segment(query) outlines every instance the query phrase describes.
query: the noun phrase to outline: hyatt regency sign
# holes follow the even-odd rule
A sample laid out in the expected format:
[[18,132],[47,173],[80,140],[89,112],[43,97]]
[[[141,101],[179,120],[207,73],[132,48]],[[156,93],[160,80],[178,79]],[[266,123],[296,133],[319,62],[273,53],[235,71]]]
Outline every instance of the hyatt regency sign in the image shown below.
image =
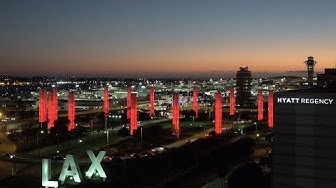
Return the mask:
[[325,105],[329,105],[333,104],[334,99],[330,98],[308,98],[290,97],[281,97],[277,98],[277,103],[280,104],[308,104]]
[[[69,177],[73,179],[76,183],[78,183],[82,182],[82,175],[79,167],[78,164],[73,155],[67,154],[65,160],[64,159],[62,170],[59,176],[58,181],[54,181],[50,180],[51,178],[51,160],[49,159],[43,159],[42,162],[42,187],[59,187],[59,183],[62,185],[65,181],[67,177]],[[93,152],[94,151],[88,150],[86,152],[88,155],[91,161],[91,165],[85,175],[88,179],[92,178],[93,174],[96,174],[104,180],[107,178],[107,177],[100,163],[105,155],[106,151],[100,151],[98,155],[96,157]]]

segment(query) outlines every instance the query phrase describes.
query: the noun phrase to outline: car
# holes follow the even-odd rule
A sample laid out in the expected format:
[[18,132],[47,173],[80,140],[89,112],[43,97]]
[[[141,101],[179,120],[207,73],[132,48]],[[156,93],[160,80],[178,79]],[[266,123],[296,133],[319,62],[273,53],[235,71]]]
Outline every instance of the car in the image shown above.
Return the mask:
[[186,144],[191,143],[195,141],[195,139],[188,139],[190,140],[186,140]]
[[15,154],[9,153],[4,153],[3,156],[5,158],[11,159],[15,158]]
[[136,157],[136,153],[132,153],[129,155],[131,158],[135,158]]
[[106,156],[102,159],[105,161],[110,161],[114,158],[111,156]]
[[164,147],[158,147],[151,149],[152,152],[156,152],[160,153],[164,151]]

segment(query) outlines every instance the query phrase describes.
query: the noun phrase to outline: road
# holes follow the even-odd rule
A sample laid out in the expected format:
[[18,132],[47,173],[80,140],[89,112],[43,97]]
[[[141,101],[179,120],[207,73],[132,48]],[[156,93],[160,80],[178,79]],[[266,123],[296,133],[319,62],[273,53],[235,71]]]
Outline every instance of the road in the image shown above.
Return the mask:
[[0,153],[13,153],[15,150],[16,149],[15,144],[10,141],[5,134],[4,127],[4,125],[0,125]]
[[[14,144],[8,139],[3,130],[4,130],[4,126],[2,125],[0,125],[0,155],[2,155],[2,153],[14,153],[15,149],[16,149],[15,144]],[[5,177],[6,177],[11,174],[11,167],[12,167],[10,163],[0,161],[0,180]],[[19,165],[16,167],[20,168],[23,167]]]
[[[180,140],[171,144],[167,145],[167,147],[179,147],[185,144],[186,144],[187,141],[195,141],[200,138],[204,138],[205,136],[205,134],[210,134],[208,133],[214,130],[214,128],[212,127],[210,128],[209,128],[193,135],[193,136]],[[232,123],[224,123],[222,127],[223,131],[230,129],[232,127]]]

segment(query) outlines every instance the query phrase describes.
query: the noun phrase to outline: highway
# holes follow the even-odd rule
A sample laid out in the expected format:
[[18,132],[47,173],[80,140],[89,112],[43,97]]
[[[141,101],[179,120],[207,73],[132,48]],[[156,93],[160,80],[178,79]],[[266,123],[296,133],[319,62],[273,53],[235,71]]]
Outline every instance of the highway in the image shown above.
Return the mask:
[[[0,125],[0,155],[3,153],[14,153],[14,152],[16,149],[15,144],[10,141],[5,134],[4,130],[4,126],[2,125]],[[0,180],[5,177],[9,176],[11,173],[11,164],[6,162],[0,161]],[[20,168],[23,166],[21,165],[16,166],[19,168]]]

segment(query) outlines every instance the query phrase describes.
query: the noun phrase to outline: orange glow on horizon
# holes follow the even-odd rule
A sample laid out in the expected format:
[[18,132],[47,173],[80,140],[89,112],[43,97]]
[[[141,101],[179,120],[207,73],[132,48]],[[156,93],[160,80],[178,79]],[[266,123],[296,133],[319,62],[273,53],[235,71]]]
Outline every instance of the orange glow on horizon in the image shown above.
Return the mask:
[[39,57],[23,59],[18,58],[10,61],[17,62],[26,62],[20,64],[20,69],[13,63],[3,65],[1,72],[22,73],[59,73],[61,72],[81,74],[89,74],[110,73],[109,69],[116,73],[151,73],[155,72],[172,73],[178,72],[209,71],[231,71],[235,72],[241,65],[247,65],[252,72],[270,72],[305,71],[306,67],[303,63],[309,55],[314,56],[317,62],[315,69],[316,72],[323,72],[325,68],[330,68],[334,66],[336,62],[336,56],[328,52],[322,52],[318,51],[313,53],[307,52],[294,52],[284,53],[274,52],[256,53],[239,51],[230,53],[223,51],[212,52],[206,51],[196,51],[194,52],[179,52],[155,55],[156,54],[148,54],[130,57],[122,56],[117,58],[108,56],[90,56],[83,54],[82,56],[67,58]]

